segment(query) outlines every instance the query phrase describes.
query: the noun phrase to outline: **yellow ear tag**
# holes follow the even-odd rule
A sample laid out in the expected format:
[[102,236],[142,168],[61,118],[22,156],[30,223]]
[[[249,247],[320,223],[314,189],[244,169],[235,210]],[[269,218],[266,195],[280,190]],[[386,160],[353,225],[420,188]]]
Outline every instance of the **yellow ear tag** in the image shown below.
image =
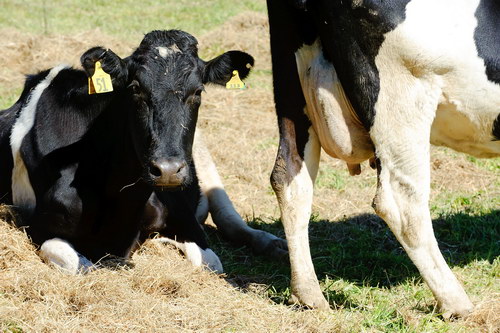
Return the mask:
[[94,75],[90,78],[88,80],[89,85],[89,89],[88,94],[100,93],[104,93],[113,91],[112,81],[110,75],[103,71],[101,64],[98,60],[95,64],[95,70]]
[[245,89],[246,87],[246,85],[241,80],[239,76],[239,74],[237,70],[234,70],[232,73],[232,77],[226,84],[226,89]]

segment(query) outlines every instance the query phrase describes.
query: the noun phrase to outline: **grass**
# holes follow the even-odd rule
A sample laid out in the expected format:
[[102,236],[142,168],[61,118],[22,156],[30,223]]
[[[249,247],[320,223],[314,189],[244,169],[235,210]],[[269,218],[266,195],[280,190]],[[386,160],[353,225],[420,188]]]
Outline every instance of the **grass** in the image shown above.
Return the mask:
[[[288,263],[255,256],[245,248],[235,248],[226,242],[212,229],[208,228],[209,242],[222,261],[227,275],[221,278],[192,269],[173,250],[148,246],[134,256],[135,268],[114,270],[104,269],[84,277],[68,277],[42,264],[22,234],[0,225],[0,330],[10,332],[35,331],[104,331],[245,332],[494,332],[499,330],[498,312],[500,300],[500,173],[500,159],[481,160],[440,148],[433,149],[432,166],[433,184],[430,206],[437,238],[444,255],[478,309],[470,320],[443,321],[435,309],[434,298],[409,259],[384,222],[374,215],[370,205],[376,182],[376,172],[365,167],[361,176],[349,177],[345,164],[323,156],[316,186],[310,229],[311,252],[322,289],[334,311],[327,313],[301,310],[287,304],[290,294],[290,271]],[[104,40],[112,38],[128,47],[136,46],[143,33],[152,29],[179,28],[189,31],[200,39],[201,53],[206,59],[232,48],[248,50],[256,59],[256,69],[246,82],[250,88],[243,92],[232,93],[211,88],[207,89],[199,121],[230,196],[239,212],[248,219],[251,226],[285,237],[275,199],[269,185],[269,175],[276,153],[278,138],[271,91],[272,85],[264,0],[226,0],[200,1],[195,0],[137,1],[14,1],[1,1],[0,30],[20,32],[29,37],[22,40],[4,33],[2,53],[10,47],[21,47],[32,50],[31,40],[48,42],[35,50],[52,55],[33,59],[36,68],[48,66],[52,57],[59,53],[79,55],[84,47],[79,38]],[[10,56],[14,62],[0,69],[0,108],[8,107],[19,97],[23,77],[1,81],[12,72],[22,72],[21,64],[29,60]]]
[[[312,257],[323,290],[333,309],[344,316],[355,314],[359,321],[357,330],[392,332],[465,332],[470,329],[457,323],[444,322],[435,309],[432,294],[423,282],[417,270],[383,221],[374,215],[363,215],[340,221],[326,221],[314,216],[309,227]],[[435,233],[444,256],[455,272],[461,279],[473,300],[482,297],[485,292],[492,295],[500,293],[498,281],[500,277],[500,211],[472,204],[465,213],[452,205],[434,209],[434,213],[437,217],[434,222]],[[277,263],[253,257],[244,249],[228,250],[222,241],[212,234],[212,244],[222,244],[215,247],[226,267],[230,278],[237,279],[243,288],[248,288],[252,283],[263,286],[268,297],[277,303],[286,304],[290,295],[289,284],[290,271],[287,263]],[[255,218],[251,226],[278,234],[283,233],[279,219],[269,224]],[[468,199],[473,203],[478,197]],[[490,198],[485,201],[495,201]]]
[[111,35],[126,39],[136,38],[142,34],[155,29],[182,29],[200,35],[217,27],[233,16],[245,10],[265,12],[265,1],[243,0],[238,1],[216,0],[207,1],[195,0],[160,1],[152,0],[139,1],[127,0],[120,1],[86,0],[81,1],[67,0],[60,0],[55,2],[41,1],[4,0],[0,2],[2,9],[0,13],[0,28],[11,28],[32,33],[57,34],[68,34],[95,29],[97,28]]

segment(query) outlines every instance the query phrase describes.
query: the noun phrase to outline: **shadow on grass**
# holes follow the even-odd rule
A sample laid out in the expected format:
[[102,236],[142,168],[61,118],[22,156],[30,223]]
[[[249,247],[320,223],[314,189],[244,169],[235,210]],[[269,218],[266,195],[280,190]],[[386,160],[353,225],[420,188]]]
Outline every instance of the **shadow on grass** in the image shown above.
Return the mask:
[[[359,286],[378,287],[391,287],[399,284],[410,278],[420,278],[419,273],[383,220],[373,214],[364,214],[336,222],[312,218],[309,229],[311,252],[318,277],[322,282],[342,279]],[[447,262],[452,266],[463,266],[477,259],[492,262],[500,253],[500,209],[483,215],[473,215],[462,213],[444,215],[433,222],[435,233],[441,250]],[[233,248],[220,239],[216,233],[209,231],[210,242],[215,250],[220,256],[229,279],[244,289],[255,284],[269,285],[268,296],[280,303],[285,302],[289,295],[290,270],[288,262],[277,262],[267,258],[254,256],[247,248]],[[285,237],[280,220],[268,224],[255,219],[249,222],[252,227],[270,232],[281,237]],[[329,297],[335,304],[346,307],[352,307],[347,296],[342,293],[331,291]]]

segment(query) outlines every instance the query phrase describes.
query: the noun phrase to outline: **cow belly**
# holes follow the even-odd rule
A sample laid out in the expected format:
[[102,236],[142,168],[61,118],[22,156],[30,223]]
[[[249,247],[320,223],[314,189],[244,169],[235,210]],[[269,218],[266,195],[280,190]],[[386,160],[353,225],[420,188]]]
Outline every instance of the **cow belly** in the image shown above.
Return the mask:
[[306,107],[305,111],[312,123],[313,127],[317,134],[323,149],[329,155],[343,160],[350,164],[358,164],[373,156],[373,146],[369,135],[360,122],[346,97],[333,65],[324,58],[319,40],[310,46],[305,45],[296,52],[297,69],[306,101]]
[[[483,60],[472,54],[467,57],[463,57],[460,62],[453,64],[452,70],[442,76],[443,84],[442,93],[431,129],[431,144],[442,145],[478,157],[486,158],[500,156],[500,142],[493,137],[493,125],[500,112],[500,85],[488,80],[485,72]],[[475,46],[470,40],[471,48]]]
[[431,143],[435,145],[446,146],[458,151],[463,152],[481,158],[488,158],[500,156],[500,141],[493,139],[491,132],[493,123],[496,118],[495,115],[482,114],[476,114],[472,115],[462,112],[458,109],[456,104],[443,104],[439,105],[432,127],[431,138]]

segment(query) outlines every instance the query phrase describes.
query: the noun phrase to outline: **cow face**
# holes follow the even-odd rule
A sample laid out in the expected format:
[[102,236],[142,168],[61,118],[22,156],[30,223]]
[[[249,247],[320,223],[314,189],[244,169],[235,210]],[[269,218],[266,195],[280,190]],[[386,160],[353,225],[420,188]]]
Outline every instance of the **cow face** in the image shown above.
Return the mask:
[[173,188],[185,185],[191,180],[190,174],[192,157],[191,153],[198,112],[201,101],[201,94],[206,83],[225,84],[231,77],[232,70],[239,70],[241,77],[247,77],[254,58],[245,53],[237,51],[230,51],[208,62],[201,60],[197,54],[197,40],[192,36],[182,31],[172,30],[170,31],[154,31],[147,34],[136,51],[126,60],[129,74],[129,86],[135,107],[131,115],[131,129],[137,155],[144,167],[143,178],[149,181],[152,185],[164,188]]

